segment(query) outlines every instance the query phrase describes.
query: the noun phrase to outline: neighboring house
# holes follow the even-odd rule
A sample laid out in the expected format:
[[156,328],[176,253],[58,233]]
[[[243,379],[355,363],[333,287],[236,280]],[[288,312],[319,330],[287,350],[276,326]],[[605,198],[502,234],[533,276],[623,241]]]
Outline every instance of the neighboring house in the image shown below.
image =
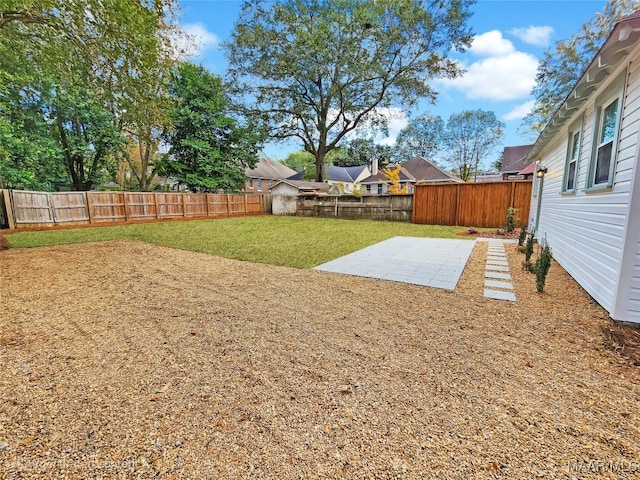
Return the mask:
[[[341,167],[330,165],[326,165],[326,171],[327,183],[338,186],[343,193],[352,194],[358,183],[362,180],[370,176],[371,172],[368,166],[366,165],[347,167]],[[289,180],[303,180],[304,174],[304,170],[286,178]]]
[[371,171],[367,165],[354,166],[350,167],[340,167],[331,165],[327,165],[326,169],[327,175],[327,182],[330,184],[338,185],[344,193],[349,194],[353,192],[359,182],[371,175]]
[[531,180],[533,177],[533,173],[529,174],[524,174],[522,173],[528,165],[529,161],[527,157],[533,145],[520,145],[522,146],[504,147],[502,161],[502,166],[501,170],[502,180]]
[[245,185],[245,191],[249,192],[264,193],[268,193],[271,187],[277,182],[287,178],[295,174],[295,170],[288,167],[279,162],[264,158],[260,160],[256,166],[252,169],[246,169],[245,173],[248,179]]
[[[417,184],[432,183],[460,183],[463,181],[453,174],[442,169],[422,157],[413,157],[413,158],[401,164],[401,168],[399,178],[401,187],[409,183],[408,193],[413,193],[413,185]],[[362,193],[371,195],[388,193],[389,180],[379,171],[369,177],[361,181],[362,189]]]
[[[388,194],[389,181],[385,175],[379,171],[379,172],[364,179],[360,182],[361,186],[361,194],[366,195],[379,195]],[[401,168],[399,175],[399,182],[401,187],[404,187],[407,183],[409,186],[407,193],[413,193],[412,185],[416,183],[416,178],[408,172],[405,168]]]
[[298,196],[310,195],[312,196],[316,195],[327,194],[332,187],[328,183],[320,182],[311,182],[299,180],[292,180],[286,179],[278,182],[271,188],[272,198],[272,214],[277,215],[295,215],[297,208]]
[[528,155],[529,160],[537,162],[536,171],[547,174],[534,180],[529,229],[535,229],[539,241],[547,241],[556,260],[615,320],[640,324],[640,167],[638,163],[640,118],[640,11],[616,23],[613,30],[574,88],[543,131]]

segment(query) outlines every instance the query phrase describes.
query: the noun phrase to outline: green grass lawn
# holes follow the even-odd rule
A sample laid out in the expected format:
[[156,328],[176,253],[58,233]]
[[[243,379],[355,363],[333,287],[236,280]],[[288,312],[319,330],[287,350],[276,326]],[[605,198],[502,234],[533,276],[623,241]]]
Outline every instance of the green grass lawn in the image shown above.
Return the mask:
[[160,245],[248,261],[301,268],[309,268],[373,244],[395,236],[405,236],[443,238],[463,238],[455,235],[465,228],[452,226],[432,226],[393,222],[273,216],[255,216],[235,218],[137,224],[121,226],[84,228],[12,233],[5,235],[12,247],[19,248],[125,239],[133,239]]

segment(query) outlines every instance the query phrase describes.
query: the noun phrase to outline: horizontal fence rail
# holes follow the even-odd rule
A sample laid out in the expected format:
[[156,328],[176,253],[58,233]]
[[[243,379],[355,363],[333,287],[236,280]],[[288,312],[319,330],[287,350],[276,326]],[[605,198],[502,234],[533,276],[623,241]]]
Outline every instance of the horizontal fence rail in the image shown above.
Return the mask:
[[503,226],[506,222],[507,208],[512,207],[517,209],[516,217],[524,223],[528,219],[531,199],[532,181],[506,181],[504,182],[444,184],[426,185],[415,185],[414,190],[413,215],[413,223],[436,225],[454,225],[487,228],[495,228]]
[[40,192],[16,190],[3,190],[0,195],[4,209],[3,215],[4,223],[10,228],[17,228],[21,226],[44,226],[78,224],[98,224],[157,220],[174,218],[221,217],[270,213],[271,203],[271,194],[234,194],[171,192],[124,192],[120,191],[104,192],[100,191],[78,192]]
[[301,196],[297,198],[296,215],[300,216],[327,217],[353,219],[365,219],[410,222],[411,218],[413,195],[409,194],[404,195],[388,195],[354,196],[349,195],[337,196]]

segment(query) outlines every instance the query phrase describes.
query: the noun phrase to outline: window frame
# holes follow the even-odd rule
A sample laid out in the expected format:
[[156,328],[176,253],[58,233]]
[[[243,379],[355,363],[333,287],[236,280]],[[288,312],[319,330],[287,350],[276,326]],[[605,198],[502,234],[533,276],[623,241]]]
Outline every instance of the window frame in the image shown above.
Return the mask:
[[[578,175],[581,157],[583,151],[584,129],[584,114],[582,114],[578,120],[571,125],[568,130],[567,147],[562,189],[561,193],[566,194],[574,193],[577,191]],[[578,141],[577,150],[575,158],[572,156],[574,151],[574,141],[576,134],[578,137]],[[574,171],[572,177],[570,172],[572,163],[574,163]],[[571,179],[573,183],[572,188],[568,188]]]
[[[586,182],[585,192],[608,190],[612,189],[614,181],[615,170],[618,153],[618,145],[622,121],[624,100],[627,81],[626,82],[628,69],[625,69],[596,100],[594,110],[594,117],[589,166]],[[610,142],[602,143],[600,139],[603,132],[604,112],[609,107],[616,101],[618,102],[616,109],[616,120],[611,141],[611,151],[609,159],[609,167],[606,181],[596,183],[596,174],[598,170],[598,156],[599,150]]]

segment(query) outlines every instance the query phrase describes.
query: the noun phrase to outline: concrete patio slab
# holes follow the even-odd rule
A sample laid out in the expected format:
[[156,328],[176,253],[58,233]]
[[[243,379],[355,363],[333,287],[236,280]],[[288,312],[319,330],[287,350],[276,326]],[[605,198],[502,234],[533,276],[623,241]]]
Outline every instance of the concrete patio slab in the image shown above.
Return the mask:
[[454,290],[475,244],[474,240],[439,239],[410,237],[395,237],[315,267],[316,270],[395,281],[436,288]]

